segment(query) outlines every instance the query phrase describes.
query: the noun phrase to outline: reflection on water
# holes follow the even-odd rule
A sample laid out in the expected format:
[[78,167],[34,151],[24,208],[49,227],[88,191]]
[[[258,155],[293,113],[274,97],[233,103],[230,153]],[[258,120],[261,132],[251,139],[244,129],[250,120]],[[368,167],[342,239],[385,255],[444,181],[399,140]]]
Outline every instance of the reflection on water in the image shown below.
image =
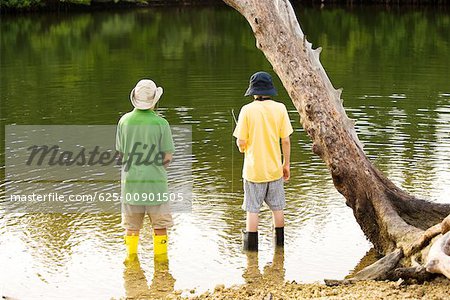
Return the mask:
[[123,274],[124,284],[127,299],[164,299],[169,294],[174,291],[175,280],[169,271],[169,264],[168,260],[160,261],[154,261],[154,269],[153,276],[150,286],[138,259],[137,260],[126,263]]
[[279,248],[277,247],[274,251],[273,260],[265,265],[262,274],[259,268],[258,252],[250,252],[246,253],[247,261],[247,266],[243,274],[243,277],[248,285],[247,290],[249,291],[262,289],[260,288],[267,285],[274,285],[279,284],[284,282],[285,273],[284,264],[284,252],[283,248]]
[[[279,100],[287,105],[295,131],[292,137],[292,178],[286,189],[286,246],[284,256],[273,256],[271,217],[266,208],[261,212],[260,251],[256,259],[241,253],[241,230],[244,226],[244,214],[240,208],[243,194],[241,178],[242,158],[231,137],[233,126],[231,110],[237,111],[247,100],[243,96],[250,75],[257,70],[271,70],[262,53],[255,49],[254,39],[245,20],[232,10],[224,8],[157,9],[120,12],[1,17],[1,134],[4,138],[4,124],[115,124],[120,116],[131,109],[127,95],[138,79],[149,76],[165,89],[159,112],[173,124],[192,124],[193,188],[194,200],[192,214],[176,214],[169,244],[170,270],[158,273],[153,261],[151,235],[148,222],[141,235],[139,264],[123,268],[125,250],[119,216],[104,214],[5,214],[5,202],[0,204],[0,277],[5,295],[21,298],[86,298],[105,299],[123,297],[132,290],[146,294],[158,290],[158,278],[168,278],[162,292],[174,289],[194,289],[201,291],[221,283],[227,286],[252,280],[261,282],[270,275],[275,278],[308,282],[331,278],[342,278],[352,270],[370,247],[341,195],[336,192],[329,175],[321,160],[310,153],[311,143],[298,123],[298,116],[278,80]],[[349,116],[357,120],[356,127],[367,154],[394,182],[411,193],[436,201],[450,201],[450,88],[448,84],[450,43],[448,32],[450,16],[437,12],[387,12],[370,9],[346,11],[341,9],[323,10],[297,9],[302,25],[312,42],[323,47],[322,60],[335,86],[344,88],[344,103]],[[4,148],[1,144],[0,160],[4,165]],[[257,262],[266,269],[257,272]],[[127,288],[129,283],[143,288]],[[3,196],[5,184],[0,182]]]

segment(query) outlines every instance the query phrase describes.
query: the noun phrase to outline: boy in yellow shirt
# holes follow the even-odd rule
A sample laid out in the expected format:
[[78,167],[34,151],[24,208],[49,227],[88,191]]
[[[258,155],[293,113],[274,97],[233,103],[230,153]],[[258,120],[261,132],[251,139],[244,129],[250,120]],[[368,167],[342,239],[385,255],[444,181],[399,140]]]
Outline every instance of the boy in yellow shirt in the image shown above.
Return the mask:
[[[275,242],[277,246],[284,246],[284,211],[285,206],[284,181],[288,181],[290,177],[290,135],[293,131],[285,105],[274,101],[270,97],[277,95],[270,74],[263,72],[257,72],[251,76],[249,87],[244,96],[253,96],[254,101],[242,107],[233,136],[237,138],[237,145],[239,149],[245,156],[243,170],[244,192],[244,201],[242,208],[247,212],[246,227],[243,238],[244,250],[258,251],[258,225],[259,219],[258,214],[264,201],[272,211],[275,230]],[[282,162],[281,150],[283,155]]]

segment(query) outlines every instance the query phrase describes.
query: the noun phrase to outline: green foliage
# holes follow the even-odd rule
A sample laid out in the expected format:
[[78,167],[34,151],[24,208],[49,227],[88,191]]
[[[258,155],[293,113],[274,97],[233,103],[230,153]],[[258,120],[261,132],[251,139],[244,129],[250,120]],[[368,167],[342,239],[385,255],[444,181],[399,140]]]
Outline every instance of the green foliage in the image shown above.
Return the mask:
[[43,1],[39,0],[0,0],[0,7],[13,8],[20,8],[18,9],[24,8],[28,8],[34,6],[38,6],[43,5]]
[[60,0],[60,2],[64,2],[76,4],[86,5],[90,5],[92,1],[90,0]]
[[[15,9],[25,9],[35,7],[43,7],[47,6],[56,5],[58,4],[58,0],[51,1],[47,0],[0,0],[0,7],[10,8]],[[87,5],[91,4],[91,0],[59,0],[60,3],[67,3],[80,4]]]
[[[0,8],[4,8],[12,10],[26,10],[32,8],[41,8],[44,10],[51,10],[57,8],[62,5],[71,4],[83,6],[87,6],[93,3],[106,4],[106,6],[113,6],[118,3],[133,4],[150,4],[150,5],[154,2],[161,5],[162,0],[0,0]],[[180,3],[185,3],[181,0],[171,0],[166,2],[173,4]],[[212,0],[212,2],[221,2],[221,0]],[[211,0],[206,0],[203,2],[207,3],[211,2]],[[201,2],[201,0],[197,2]]]
[[[113,6],[120,2],[129,4],[134,3],[147,4],[151,5],[153,1],[159,5],[163,2],[170,4],[184,4],[192,2],[195,3],[222,3],[222,0],[193,0],[189,1],[183,0],[0,0],[0,7],[3,8],[15,9],[20,10],[39,7],[46,9],[53,9],[62,4],[89,5],[96,2],[106,4]],[[407,4],[447,4],[446,0],[362,0],[356,1],[353,2],[360,4],[367,4],[382,3],[390,5]],[[323,0],[290,0],[294,4],[300,4],[323,3]],[[348,4],[348,0],[330,0],[326,3]]]

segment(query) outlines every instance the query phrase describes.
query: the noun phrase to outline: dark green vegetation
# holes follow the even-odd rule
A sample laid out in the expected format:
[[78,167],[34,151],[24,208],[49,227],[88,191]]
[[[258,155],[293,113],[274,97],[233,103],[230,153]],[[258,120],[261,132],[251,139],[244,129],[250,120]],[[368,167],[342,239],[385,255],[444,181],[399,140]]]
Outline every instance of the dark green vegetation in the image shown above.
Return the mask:
[[219,0],[0,0],[0,7],[9,11],[44,10],[53,10],[68,9],[79,10],[97,8],[130,7],[143,6],[177,5],[200,4],[215,3],[222,2]]
[[[0,7],[4,12],[13,11],[44,10],[62,10],[73,9],[77,10],[84,9],[100,8],[123,7],[171,5],[209,4],[222,4],[220,0],[0,0]],[[397,5],[401,4],[410,5],[419,5],[423,4],[440,5],[444,5],[448,4],[448,0],[325,0],[290,0],[294,4],[321,5],[336,4],[357,5],[378,4]]]
[[53,10],[78,10],[101,9],[119,7],[155,6],[168,5],[184,5],[199,4],[220,3],[220,0],[0,0],[0,7],[7,11],[23,11],[38,10],[42,11]]

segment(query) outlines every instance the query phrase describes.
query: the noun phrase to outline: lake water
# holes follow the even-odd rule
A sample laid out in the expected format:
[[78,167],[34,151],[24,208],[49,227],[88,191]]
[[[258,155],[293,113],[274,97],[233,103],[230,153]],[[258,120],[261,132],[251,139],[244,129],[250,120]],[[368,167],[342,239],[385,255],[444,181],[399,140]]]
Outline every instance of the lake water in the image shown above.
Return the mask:
[[[275,272],[274,277],[297,282],[321,281],[325,278],[342,278],[348,274],[371,247],[361,231],[344,199],[334,188],[330,176],[323,163],[311,153],[311,143],[298,122],[299,117],[277,78],[276,84],[280,92],[277,100],[286,103],[295,131],[292,137],[292,177],[286,188],[288,206],[286,210],[286,244],[284,256],[274,252],[271,242],[270,212],[265,208],[261,215],[259,256],[246,256],[241,250],[241,230],[244,226],[244,213],[240,208],[243,195],[241,177],[242,158],[231,137],[233,126],[230,111],[238,109],[248,101],[243,95],[250,75],[259,70],[272,71],[262,53],[257,49],[250,29],[243,17],[227,7],[204,7],[143,9],[133,11],[13,16],[3,16],[1,23],[1,136],[6,124],[51,125],[94,125],[113,124],[131,108],[128,98],[129,91],[140,78],[150,77],[165,88],[159,111],[172,125],[192,125],[193,181],[194,202],[192,212],[174,215],[175,226],[170,232],[169,269],[154,271],[150,231],[147,226],[141,238],[140,268],[126,269],[123,264],[125,252],[119,215],[106,214],[13,214],[7,212],[5,200],[0,205],[0,293],[20,299],[111,299],[137,294],[159,296],[172,289],[201,292],[222,283],[228,286],[245,282],[259,260],[259,271]],[[343,99],[348,115],[357,120],[356,127],[367,154],[395,183],[409,192],[432,201],[450,202],[450,16],[444,12],[407,10],[401,12],[366,9],[309,9],[297,8],[297,12],[303,28],[313,45],[323,47],[322,62],[335,86],[344,88]],[[2,171],[2,198],[5,198],[4,167]],[[4,166],[4,148],[2,144],[1,161]]]

